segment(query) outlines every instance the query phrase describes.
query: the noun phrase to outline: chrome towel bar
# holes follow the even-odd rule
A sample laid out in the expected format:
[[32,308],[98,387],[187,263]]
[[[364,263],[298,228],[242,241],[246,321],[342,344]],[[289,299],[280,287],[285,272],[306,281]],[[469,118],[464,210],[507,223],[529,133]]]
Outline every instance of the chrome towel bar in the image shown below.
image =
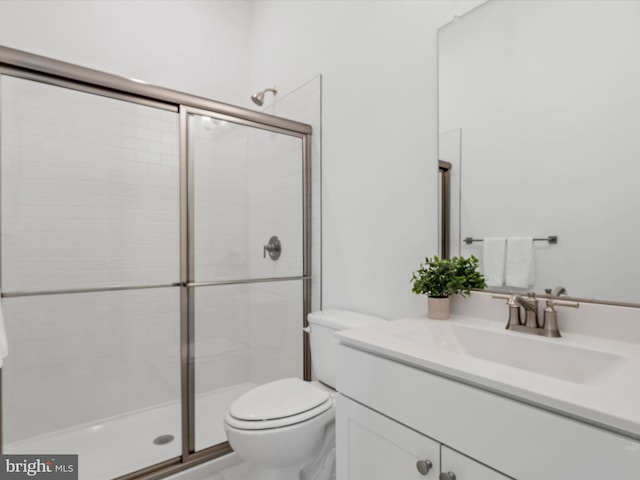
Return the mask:
[[[549,237],[539,238],[533,238],[533,241],[538,241],[547,242],[550,244],[557,244],[558,242],[558,236],[547,236]],[[469,245],[475,242],[481,242],[484,240],[482,239],[477,239],[470,237],[465,237],[464,239],[464,243]]]

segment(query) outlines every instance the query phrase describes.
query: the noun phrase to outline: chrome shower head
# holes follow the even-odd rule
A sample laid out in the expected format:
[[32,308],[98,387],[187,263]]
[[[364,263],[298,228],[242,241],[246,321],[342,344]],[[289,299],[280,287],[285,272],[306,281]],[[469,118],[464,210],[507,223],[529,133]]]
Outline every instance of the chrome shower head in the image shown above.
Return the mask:
[[255,93],[251,98],[254,103],[259,106],[262,106],[264,102],[264,97],[265,93],[270,91],[271,92],[275,95],[277,94],[277,90],[276,87],[272,87],[274,88],[268,88],[260,92]]

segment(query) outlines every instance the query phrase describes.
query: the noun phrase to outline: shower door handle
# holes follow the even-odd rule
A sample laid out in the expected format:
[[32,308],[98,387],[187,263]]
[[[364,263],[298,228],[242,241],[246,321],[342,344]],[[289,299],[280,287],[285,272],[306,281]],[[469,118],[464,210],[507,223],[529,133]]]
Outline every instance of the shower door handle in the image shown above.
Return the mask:
[[281,254],[281,243],[277,236],[272,236],[269,240],[268,244],[264,246],[263,251],[263,258],[267,258],[266,257],[268,251],[269,256],[273,261],[278,260]]

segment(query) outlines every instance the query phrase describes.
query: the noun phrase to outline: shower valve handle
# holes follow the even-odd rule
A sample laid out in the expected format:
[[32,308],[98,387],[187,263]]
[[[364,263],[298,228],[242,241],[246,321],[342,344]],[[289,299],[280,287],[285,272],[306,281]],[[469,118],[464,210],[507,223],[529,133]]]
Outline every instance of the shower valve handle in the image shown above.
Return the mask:
[[273,261],[278,260],[281,254],[281,243],[277,236],[272,236],[269,240],[268,244],[264,245],[263,252],[263,258],[267,258],[266,257],[268,251],[269,256]]

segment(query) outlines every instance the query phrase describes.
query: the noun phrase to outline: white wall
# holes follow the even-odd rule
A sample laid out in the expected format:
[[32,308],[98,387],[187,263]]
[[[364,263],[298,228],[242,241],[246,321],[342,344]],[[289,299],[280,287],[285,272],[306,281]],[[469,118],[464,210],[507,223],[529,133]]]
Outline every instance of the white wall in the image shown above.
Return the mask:
[[2,0],[0,4],[0,45],[15,48],[126,77],[136,78],[154,84],[211,98],[228,103],[248,105],[249,43],[249,23],[251,2],[244,0],[167,0],[159,1],[129,0],[125,1],[95,0],[80,1],[74,0]]
[[437,95],[436,80],[438,27],[452,19],[454,13],[467,10],[481,2],[419,1],[307,1],[301,2],[271,1],[253,3],[251,78],[253,91],[275,84],[285,92],[318,73],[323,74],[323,306],[349,308],[389,318],[425,311],[424,299],[411,295],[409,281],[411,273],[425,256],[437,253]]

